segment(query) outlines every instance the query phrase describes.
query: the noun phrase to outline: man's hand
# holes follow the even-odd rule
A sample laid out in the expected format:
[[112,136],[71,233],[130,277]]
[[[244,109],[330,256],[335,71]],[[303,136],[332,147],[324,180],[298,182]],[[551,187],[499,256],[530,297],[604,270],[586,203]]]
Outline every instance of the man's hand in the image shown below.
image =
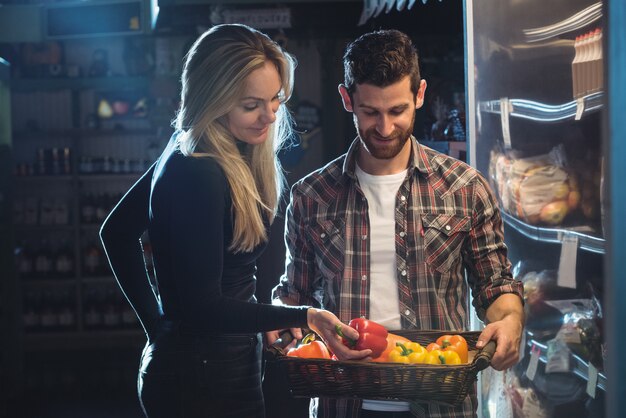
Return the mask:
[[496,342],[496,350],[491,360],[491,366],[497,370],[505,370],[515,365],[519,360],[519,355],[522,327],[520,321],[511,317],[505,317],[504,319],[488,324],[481,333],[476,344],[477,348],[481,348],[492,339]]
[[504,370],[510,368],[519,361],[521,336],[524,328],[524,314],[521,300],[516,294],[503,294],[495,300],[487,310],[487,319],[489,323],[481,333],[476,344],[477,348],[481,348],[491,340],[496,341],[496,350],[491,361],[491,366],[497,370]]
[[281,334],[288,331],[292,335],[293,339],[288,345],[280,347],[287,352],[291,348],[296,347],[297,341],[303,339],[303,334],[301,328],[292,328],[290,329],[286,329],[271,331],[265,333],[265,338],[266,346],[268,347],[275,343],[279,339]]

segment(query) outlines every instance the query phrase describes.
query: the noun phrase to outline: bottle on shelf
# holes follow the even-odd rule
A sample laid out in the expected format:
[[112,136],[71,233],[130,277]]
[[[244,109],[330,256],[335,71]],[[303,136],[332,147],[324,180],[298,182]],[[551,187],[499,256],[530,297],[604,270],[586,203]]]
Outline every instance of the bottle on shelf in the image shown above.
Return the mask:
[[70,225],[70,206],[68,200],[58,197],[53,200],[53,223],[57,225]]
[[105,271],[104,256],[103,252],[100,246],[93,241],[86,245],[83,249],[83,272],[85,277],[94,277],[100,275]]
[[59,278],[63,278],[65,279],[74,277],[75,273],[74,253],[73,249],[68,241],[63,241],[60,246],[56,253],[55,262],[55,276]]
[[59,327],[58,302],[57,298],[54,293],[51,289],[45,289],[43,292],[42,304],[41,313],[41,331],[45,333],[57,331]]
[[59,325],[59,329],[67,331],[74,330],[76,329],[76,314],[75,303],[73,303],[73,289],[70,288],[58,289],[57,302],[57,312]]
[[81,200],[80,208],[81,212],[81,223],[85,225],[93,224],[96,220],[96,209],[94,200],[94,196],[89,193],[82,195]]
[[39,199],[33,196],[29,196],[24,199],[24,211],[23,220],[24,225],[37,225],[39,222]]
[[110,197],[107,193],[103,193],[95,197],[96,204],[95,205],[96,210],[95,211],[95,217],[96,223],[101,224],[105,219],[109,212],[110,201]]
[[61,174],[66,175],[70,175],[72,172],[71,150],[69,147],[65,147],[64,149],[63,147],[63,153],[61,169]]
[[51,248],[48,240],[43,238],[40,242],[39,246],[35,253],[34,266],[34,277],[40,279],[48,279],[52,277],[53,273],[53,260]]
[[34,274],[34,270],[35,256],[30,246],[27,242],[21,241],[17,246],[15,250],[17,271],[20,278],[26,278],[24,279],[32,278]]
[[123,318],[122,313],[122,308],[120,302],[118,298],[118,294],[117,290],[111,287],[105,290],[105,300],[103,314],[103,323],[106,329],[122,329],[122,322]]
[[83,289],[83,322],[86,330],[97,330],[103,327],[102,297],[99,287],[90,287]]
[[37,289],[27,289],[25,292],[23,302],[22,317],[23,325],[26,331],[30,332],[39,330],[41,327],[41,310],[42,298],[41,291]]
[[49,197],[43,197],[40,199],[39,210],[40,208],[39,221],[39,225],[46,226],[56,224],[56,216],[54,204],[54,200]]

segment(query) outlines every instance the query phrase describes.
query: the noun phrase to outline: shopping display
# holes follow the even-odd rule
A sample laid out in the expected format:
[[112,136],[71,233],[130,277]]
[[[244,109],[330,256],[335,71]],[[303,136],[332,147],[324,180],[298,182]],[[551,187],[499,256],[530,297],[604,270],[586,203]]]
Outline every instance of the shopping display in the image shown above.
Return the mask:
[[479,385],[483,408],[479,413],[485,418],[511,418],[604,417],[604,393],[609,383],[606,378],[607,356],[604,328],[604,263],[606,250],[605,151],[602,142],[602,119],[606,104],[604,99],[603,2],[585,0],[541,2],[536,0],[490,2],[485,0],[467,0],[468,77],[468,94],[474,101],[467,104],[472,163],[488,180],[499,202],[514,276],[524,282],[525,322],[520,363],[506,372],[484,371]]

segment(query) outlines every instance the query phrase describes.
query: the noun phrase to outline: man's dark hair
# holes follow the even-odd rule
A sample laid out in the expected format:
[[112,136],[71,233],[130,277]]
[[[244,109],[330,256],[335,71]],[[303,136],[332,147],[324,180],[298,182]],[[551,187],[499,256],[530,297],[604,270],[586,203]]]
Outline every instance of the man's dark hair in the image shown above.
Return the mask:
[[355,91],[356,85],[365,83],[380,87],[386,87],[409,75],[411,83],[411,89],[415,96],[418,92],[420,80],[420,73],[417,52],[410,38],[405,34],[397,30],[381,30],[362,35],[347,46],[343,57],[344,69],[344,83],[350,95]]

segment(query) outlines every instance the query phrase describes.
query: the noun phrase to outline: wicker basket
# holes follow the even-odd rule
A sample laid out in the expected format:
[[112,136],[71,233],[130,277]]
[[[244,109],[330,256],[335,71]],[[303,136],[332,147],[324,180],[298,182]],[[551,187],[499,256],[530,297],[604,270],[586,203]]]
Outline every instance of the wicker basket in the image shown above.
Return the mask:
[[[284,356],[278,349],[274,358],[279,368],[286,377],[290,393],[295,397],[331,397],[432,402],[454,407],[464,400],[477,377],[478,372],[487,367],[495,350],[495,343],[491,342],[481,350],[475,348],[479,332],[455,332],[466,337],[470,351],[474,351],[474,357],[470,363],[461,365],[441,365],[382,363],[357,361],[336,361],[321,359],[307,359]],[[435,331],[403,330],[391,332],[405,337],[424,345],[434,341],[440,336],[451,332]]]

